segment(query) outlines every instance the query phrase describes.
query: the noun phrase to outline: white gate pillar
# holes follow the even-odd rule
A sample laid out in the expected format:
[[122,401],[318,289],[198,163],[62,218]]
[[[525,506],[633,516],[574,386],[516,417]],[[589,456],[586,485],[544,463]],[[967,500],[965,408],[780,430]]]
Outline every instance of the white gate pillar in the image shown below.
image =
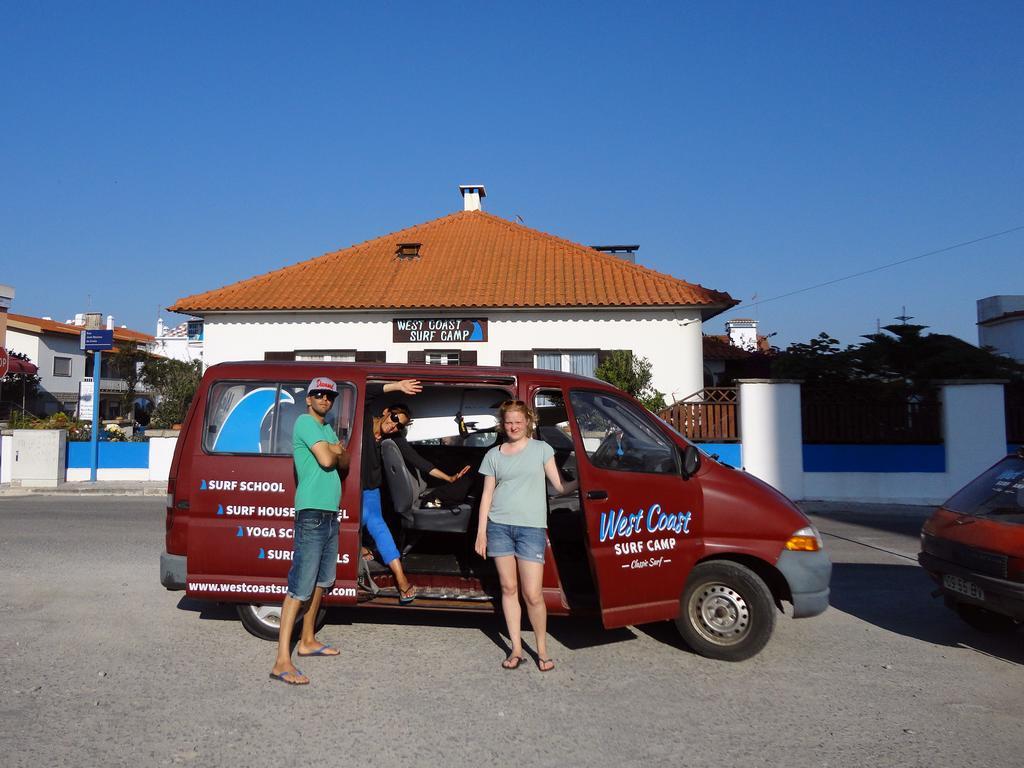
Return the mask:
[[943,432],[946,454],[947,489],[949,496],[1006,454],[1007,445],[1004,397],[1004,382],[1000,380],[954,380],[941,382]]
[[747,379],[739,381],[739,403],[743,469],[768,483],[791,499],[801,499],[803,495],[803,474],[800,381],[790,380]]

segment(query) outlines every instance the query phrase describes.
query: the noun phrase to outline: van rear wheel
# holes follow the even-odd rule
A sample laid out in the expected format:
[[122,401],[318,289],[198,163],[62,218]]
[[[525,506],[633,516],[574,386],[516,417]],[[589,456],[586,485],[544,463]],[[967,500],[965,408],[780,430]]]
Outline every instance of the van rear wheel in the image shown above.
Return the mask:
[[685,642],[697,653],[705,657],[728,661],[741,661],[752,657],[762,650],[772,634],[776,619],[776,608],[771,592],[761,578],[752,570],[737,563],[725,561],[713,561],[698,565],[692,571],[683,592],[679,614],[676,625]]
[[[247,631],[259,638],[271,641],[277,641],[279,635],[281,608],[281,604],[239,604],[236,608],[241,622]],[[316,619],[315,630],[319,633],[326,621],[326,612],[325,608],[320,608]],[[301,610],[295,624],[301,623],[303,614]],[[293,638],[297,638],[297,633],[293,630]]]

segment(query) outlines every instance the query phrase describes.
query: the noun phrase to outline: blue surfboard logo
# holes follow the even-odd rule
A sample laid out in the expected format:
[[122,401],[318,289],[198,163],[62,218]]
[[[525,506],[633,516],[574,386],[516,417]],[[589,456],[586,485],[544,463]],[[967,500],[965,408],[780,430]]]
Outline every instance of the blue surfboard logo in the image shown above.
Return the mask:
[[[251,391],[241,398],[230,410],[222,425],[212,450],[220,452],[253,453],[261,453],[261,444],[260,437],[264,421],[274,408],[277,387],[261,387]],[[283,403],[294,404],[294,398],[289,392],[281,390],[279,402]]]

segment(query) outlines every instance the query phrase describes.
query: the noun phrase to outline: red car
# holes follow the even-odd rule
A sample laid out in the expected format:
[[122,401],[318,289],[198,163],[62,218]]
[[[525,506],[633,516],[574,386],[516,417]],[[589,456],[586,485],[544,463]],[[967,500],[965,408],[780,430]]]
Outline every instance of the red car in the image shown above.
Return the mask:
[[1013,455],[1007,456],[968,484],[940,507],[922,527],[919,562],[938,584],[947,605],[973,627],[986,632],[1014,631],[1024,623],[1024,448]]

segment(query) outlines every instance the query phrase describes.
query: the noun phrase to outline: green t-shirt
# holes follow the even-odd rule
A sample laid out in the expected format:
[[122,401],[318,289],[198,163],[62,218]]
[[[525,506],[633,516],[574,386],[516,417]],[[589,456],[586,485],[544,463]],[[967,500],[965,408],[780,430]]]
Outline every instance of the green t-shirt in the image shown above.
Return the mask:
[[314,417],[307,413],[300,416],[295,423],[293,434],[293,457],[298,481],[295,496],[294,506],[296,510],[307,509],[315,509],[331,511],[340,509],[341,481],[337,468],[324,469],[317,461],[311,450],[313,444],[322,441],[332,444],[340,442],[331,426],[319,423]]
[[493,447],[486,454],[479,470],[481,474],[495,477],[497,482],[488,519],[502,524],[541,528],[547,528],[547,491],[544,464],[555,455],[550,445],[544,441],[529,439],[526,447],[516,454],[510,455],[501,452],[500,446]]

